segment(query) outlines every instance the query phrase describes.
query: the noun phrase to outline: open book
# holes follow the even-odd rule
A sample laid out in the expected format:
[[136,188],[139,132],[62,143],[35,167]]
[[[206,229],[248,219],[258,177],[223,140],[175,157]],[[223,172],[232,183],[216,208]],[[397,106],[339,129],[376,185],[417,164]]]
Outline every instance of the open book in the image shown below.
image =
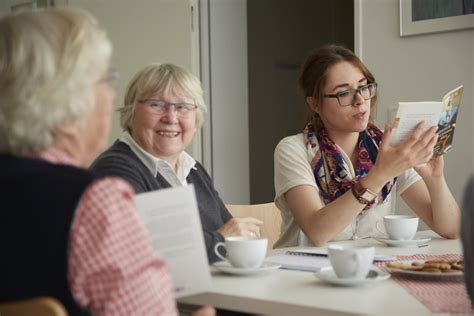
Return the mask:
[[197,203],[193,186],[189,185],[181,187],[160,190],[136,195],[134,201],[138,212],[149,232],[153,247],[166,261],[172,276],[175,288],[175,294],[177,298],[211,290],[211,277]]
[[462,85],[449,92],[443,97],[441,102],[432,101],[426,102],[399,102],[398,111],[393,123],[392,145],[397,144],[409,136],[418,123],[424,121],[426,130],[433,126],[438,126],[437,132],[439,136],[437,143],[434,148],[434,156],[439,156],[451,150],[455,127],[461,101],[463,87]]
[[[316,272],[331,266],[328,257],[328,253],[327,248],[313,247],[311,248],[296,248],[292,250],[289,250],[283,253],[267,256],[265,262],[269,263],[280,264],[283,269],[306,271]],[[395,260],[396,256],[388,255],[374,254],[374,261],[388,261]]]

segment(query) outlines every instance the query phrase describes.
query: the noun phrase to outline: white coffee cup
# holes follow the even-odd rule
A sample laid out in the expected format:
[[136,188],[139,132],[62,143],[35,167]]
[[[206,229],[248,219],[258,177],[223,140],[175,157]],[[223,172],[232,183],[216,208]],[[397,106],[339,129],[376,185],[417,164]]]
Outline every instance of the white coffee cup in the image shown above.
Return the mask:
[[367,276],[369,271],[372,266],[374,255],[374,247],[363,247],[352,245],[330,245],[328,248],[328,255],[332,266],[335,273],[338,278],[353,279],[365,279]]
[[[267,238],[263,238],[254,236],[235,236],[225,238],[225,242],[219,242],[215,245],[214,250],[216,254],[219,258],[228,262],[233,266],[239,268],[257,268],[261,266],[265,257],[267,248]],[[224,257],[219,251],[219,247],[223,246],[227,252],[227,257]]]
[[419,218],[415,216],[405,215],[386,215],[383,219],[385,230],[389,238],[395,240],[411,240],[415,235],[417,231],[419,222]]

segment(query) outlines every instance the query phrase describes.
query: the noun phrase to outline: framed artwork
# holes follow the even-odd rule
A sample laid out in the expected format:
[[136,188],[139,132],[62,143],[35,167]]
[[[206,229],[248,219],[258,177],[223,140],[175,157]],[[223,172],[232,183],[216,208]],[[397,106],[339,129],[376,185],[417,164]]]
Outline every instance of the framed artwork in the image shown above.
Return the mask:
[[463,29],[474,28],[474,0],[400,0],[400,36],[408,36],[431,33],[458,30]]
[[5,3],[1,7],[5,10],[5,6],[10,9],[10,12],[16,12],[24,10],[34,10],[38,8],[52,7],[57,6],[67,5],[68,1],[66,0],[4,0]]

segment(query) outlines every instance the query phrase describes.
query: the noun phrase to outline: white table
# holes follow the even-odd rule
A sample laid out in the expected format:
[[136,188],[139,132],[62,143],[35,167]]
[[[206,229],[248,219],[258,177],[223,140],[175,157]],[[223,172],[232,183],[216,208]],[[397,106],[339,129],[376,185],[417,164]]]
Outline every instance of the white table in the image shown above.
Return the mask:
[[[409,315],[416,315],[431,314],[430,310],[404,289],[391,279],[366,287],[338,287],[325,284],[315,278],[311,272],[293,271],[280,269],[267,274],[247,276],[234,276],[213,272],[212,280],[213,286],[212,292],[179,299],[181,303],[198,304],[208,304],[221,308],[259,314],[278,315],[362,315],[367,314],[384,315],[388,314]],[[428,246],[420,248],[409,248],[387,247],[372,239],[364,239],[351,242],[363,245],[374,245],[376,254],[408,255],[419,254],[429,254],[436,255],[450,253],[462,253],[462,248],[459,240],[449,240],[443,239],[431,232],[419,232],[416,237],[433,237]],[[293,248],[272,250],[269,254],[280,253]]]

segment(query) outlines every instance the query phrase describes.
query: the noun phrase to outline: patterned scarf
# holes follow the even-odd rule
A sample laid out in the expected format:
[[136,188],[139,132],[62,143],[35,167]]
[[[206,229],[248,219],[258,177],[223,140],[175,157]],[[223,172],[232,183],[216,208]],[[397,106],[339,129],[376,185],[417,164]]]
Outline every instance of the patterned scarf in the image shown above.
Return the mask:
[[[369,123],[368,128],[359,134],[357,165],[354,178],[351,177],[350,169],[343,157],[342,149],[330,139],[326,130],[323,125],[316,133],[314,127],[309,123],[303,131],[307,141],[307,149],[310,155],[314,155],[311,161],[311,166],[317,184],[325,204],[328,204],[336,199],[352,188],[352,186],[368,173],[375,163],[378,151],[378,148],[382,138],[383,132],[374,125]],[[385,202],[397,178],[395,178],[383,187],[375,201],[365,207],[365,210]]]

